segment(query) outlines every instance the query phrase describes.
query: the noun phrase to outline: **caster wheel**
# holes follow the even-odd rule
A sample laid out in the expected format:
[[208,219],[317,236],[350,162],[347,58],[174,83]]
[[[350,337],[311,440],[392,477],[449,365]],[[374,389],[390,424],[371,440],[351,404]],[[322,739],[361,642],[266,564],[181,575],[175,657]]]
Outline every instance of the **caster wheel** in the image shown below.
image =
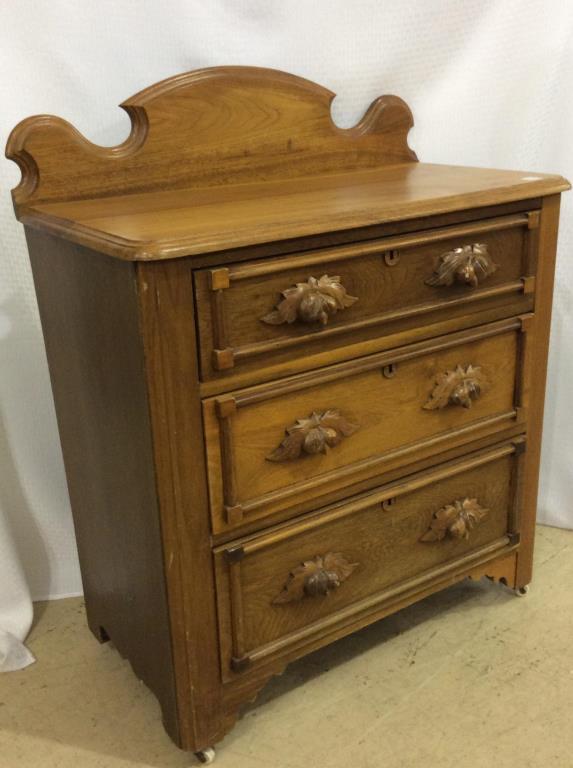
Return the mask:
[[211,764],[215,759],[215,750],[210,747],[203,750],[196,752],[195,755],[201,764]]
[[525,586],[517,588],[514,591],[517,597],[523,597],[527,595],[529,591],[529,585],[525,585]]

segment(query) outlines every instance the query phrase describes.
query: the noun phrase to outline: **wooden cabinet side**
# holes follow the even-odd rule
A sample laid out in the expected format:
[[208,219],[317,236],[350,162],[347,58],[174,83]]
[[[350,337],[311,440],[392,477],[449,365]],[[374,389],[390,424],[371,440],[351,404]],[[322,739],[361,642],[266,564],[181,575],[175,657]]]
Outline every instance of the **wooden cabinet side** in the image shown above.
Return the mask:
[[89,627],[101,642],[110,638],[121,654],[129,659],[136,674],[153,690],[160,702],[166,730],[177,743],[181,743],[168,606],[163,561],[162,542],[142,339],[139,327],[135,264],[116,260],[67,241],[29,229],[26,233],[41,319],[78,546]]
[[222,708],[222,688],[219,662],[215,588],[207,489],[207,480],[200,393],[192,272],[189,260],[179,259],[163,262],[142,262],[137,265],[137,277],[141,331],[144,344],[146,372],[149,391],[157,485],[161,514],[167,587],[169,598],[180,721],[180,746],[192,750],[204,749],[220,740],[236,716],[236,710],[226,714]]
[[526,397],[529,404],[527,418],[527,449],[525,454],[524,471],[520,489],[520,523],[521,540],[517,563],[516,586],[523,587],[531,581],[539,480],[539,474],[550,328],[551,321],[560,202],[560,195],[553,195],[543,198],[538,234],[536,291],[534,313],[529,335],[528,369],[526,379]]

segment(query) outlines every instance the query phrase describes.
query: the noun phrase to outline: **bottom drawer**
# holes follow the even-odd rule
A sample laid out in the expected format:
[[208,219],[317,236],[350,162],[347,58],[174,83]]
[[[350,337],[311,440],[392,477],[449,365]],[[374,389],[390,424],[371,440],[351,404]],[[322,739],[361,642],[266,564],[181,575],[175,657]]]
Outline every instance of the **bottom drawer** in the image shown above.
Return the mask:
[[217,548],[215,553],[223,671],[238,670],[282,650],[377,609],[396,595],[428,584],[467,561],[469,571],[477,559],[493,555],[515,542],[517,526],[517,476],[522,444],[519,440],[478,452],[312,513],[295,522],[279,525],[263,533]]

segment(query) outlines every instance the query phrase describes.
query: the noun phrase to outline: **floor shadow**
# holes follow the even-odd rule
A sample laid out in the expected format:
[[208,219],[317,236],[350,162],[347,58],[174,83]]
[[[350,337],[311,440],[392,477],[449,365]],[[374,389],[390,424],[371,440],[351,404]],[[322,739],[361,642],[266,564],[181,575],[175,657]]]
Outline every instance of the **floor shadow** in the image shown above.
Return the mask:
[[[401,635],[405,634],[424,622],[438,617],[447,621],[446,615],[450,611],[457,611],[464,606],[482,600],[485,592],[493,591],[497,596],[504,587],[484,579],[479,582],[465,580],[447,589],[443,590],[374,623],[357,632],[342,638],[290,664],[282,675],[271,678],[254,702],[247,705],[242,709],[241,717],[311,680],[329,672],[337,667],[378,646],[383,649],[384,644]],[[507,589],[507,600],[513,599],[513,594]]]
[[[162,728],[159,707],[155,697],[133,675],[128,662],[123,660],[111,644],[99,645],[88,632],[81,598],[50,605],[50,617],[39,629],[43,637],[37,664],[25,671],[17,683],[17,699],[12,713],[0,708],[0,730],[4,711],[4,729],[35,739],[54,741],[64,746],[68,752],[72,748],[92,753],[105,761],[104,754],[110,760],[155,768],[176,768],[191,765],[189,755],[176,749]],[[325,647],[289,665],[283,675],[271,679],[256,701],[243,710],[241,717],[317,677],[328,673],[376,647],[383,658],[385,644],[434,617],[447,621],[447,614],[503,598],[503,586],[466,581],[440,592]],[[29,679],[30,690],[24,698],[21,694]],[[2,698],[10,706],[10,690]],[[507,600],[515,599],[508,591]]]

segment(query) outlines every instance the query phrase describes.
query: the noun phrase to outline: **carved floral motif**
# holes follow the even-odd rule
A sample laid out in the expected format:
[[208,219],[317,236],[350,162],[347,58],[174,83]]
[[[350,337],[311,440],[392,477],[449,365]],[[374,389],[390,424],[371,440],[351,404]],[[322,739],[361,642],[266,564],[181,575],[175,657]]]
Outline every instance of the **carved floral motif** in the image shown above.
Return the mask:
[[305,561],[290,572],[287,580],[281,591],[272,602],[278,604],[301,600],[306,596],[326,596],[331,591],[338,588],[342,582],[346,580],[357,567],[359,563],[351,563],[340,553],[329,552],[323,556],[317,556],[310,560]]
[[283,299],[274,310],[262,318],[263,322],[274,325],[286,323],[292,323],[298,320],[307,323],[320,323],[324,325],[328,324],[329,316],[354,304],[359,299],[349,295],[340,281],[340,277],[324,275],[318,279],[310,277],[306,283],[298,283],[282,292]]
[[322,413],[313,412],[308,418],[300,419],[293,425],[286,429],[286,436],[278,447],[266,457],[268,461],[279,462],[286,461],[298,458],[302,453],[311,454],[326,453],[328,448],[338,445],[344,437],[351,436],[360,426],[350,422],[335,409],[330,409]]
[[486,244],[480,243],[472,244],[454,249],[441,255],[433,276],[426,280],[426,284],[432,286],[450,286],[455,282],[461,283],[475,287],[482,281],[497,270],[498,265],[494,263],[488,252]]
[[465,368],[458,364],[455,369],[441,373],[436,376],[434,387],[428,400],[422,408],[429,410],[440,409],[450,405],[460,405],[465,408],[470,408],[473,400],[478,399],[486,383],[481,367],[469,365]]
[[441,541],[447,536],[456,539],[469,538],[471,530],[479,524],[487,515],[489,510],[480,506],[475,498],[467,498],[463,500],[456,500],[451,504],[446,505],[436,512],[433,516],[429,530],[421,537],[420,542],[430,542]]

